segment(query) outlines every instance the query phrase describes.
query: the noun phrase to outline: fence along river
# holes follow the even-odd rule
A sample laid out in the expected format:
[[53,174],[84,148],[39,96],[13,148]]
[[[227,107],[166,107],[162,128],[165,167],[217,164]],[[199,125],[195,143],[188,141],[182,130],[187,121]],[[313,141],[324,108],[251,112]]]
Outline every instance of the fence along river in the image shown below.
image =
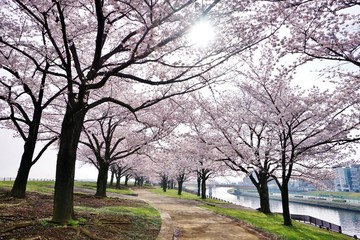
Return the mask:
[[[348,210],[336,209],[332,209],[324,207],[318,206],[314,206],[300,203],[296,203],[290,202],[290,210],[291,214],[296,214],[307,215],[321,219],[342,226],[342,233],[352,236],[357,235],[358,239],[360,236],[360,212]],[[219,198],[236,204],[255,209],[259,208],[260,204],[259,202],[259,198],[256,197],[240,195],[238,196],[228,193],[229,187],[212,187],[211,193],[212,197]],[[281,213],[282,211],[281,201],[277,200],[270,200],[270,207],[272,212],[277,212]]]

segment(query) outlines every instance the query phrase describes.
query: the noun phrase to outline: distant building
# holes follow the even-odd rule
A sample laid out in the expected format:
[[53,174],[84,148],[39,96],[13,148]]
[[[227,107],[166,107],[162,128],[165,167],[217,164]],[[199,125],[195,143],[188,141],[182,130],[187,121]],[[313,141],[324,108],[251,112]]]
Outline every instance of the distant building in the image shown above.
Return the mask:
[[352,186],[351,187],[351,191],[356,192],[360,192],[360,164],[354,164],[356,165],[352,165],[350,169],[351,181]]
[[288,187],[290,191],[315,191],[316,189],[313,185],[313,184],[303,180],[299,179],[293,179],[289,181],[289,185]]
[[350,168],[348,167],[337,167],[333,169],[336,173],[335,186],[335,191],[350,192],[351,188],[351,181]]

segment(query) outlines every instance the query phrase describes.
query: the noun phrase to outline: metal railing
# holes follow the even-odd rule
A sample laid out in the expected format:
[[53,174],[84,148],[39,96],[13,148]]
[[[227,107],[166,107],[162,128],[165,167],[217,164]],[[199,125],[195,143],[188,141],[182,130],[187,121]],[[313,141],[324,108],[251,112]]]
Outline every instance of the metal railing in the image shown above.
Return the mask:
[[[28,181],[55,181],[54,179],[40,178],[28,178]],[[15,179],[15,177],[0,177],[0,181],[14,181]]]
[[302,221],[306,223],[310,223],[322,228],[336,232],[342,233],[342,229],[341,226],[336,224],[325,221],[324,220],[313,217],[312,216],[295,214],[291,214],[291,218],[294,220]]

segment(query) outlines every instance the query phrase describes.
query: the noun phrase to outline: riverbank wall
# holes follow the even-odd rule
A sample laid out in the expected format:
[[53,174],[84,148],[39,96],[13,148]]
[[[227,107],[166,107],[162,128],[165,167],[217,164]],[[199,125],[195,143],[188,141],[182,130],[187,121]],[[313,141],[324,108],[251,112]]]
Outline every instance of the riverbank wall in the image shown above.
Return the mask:
[[[289,197],[289,201],[291,202],[309,205],[315,206],[319,206],[327,208],[340,209],[360,212],[360,205],[350,204],[352,203],[341,202],[337,202],[329,201],[325,199],[315,199],[303,198]],[[235,195],[252,197],[259,198],[259,196],[258,195],[254,193],[242,192],[240,194],[229,191],[228,193]],[[281,201],[281,197],[279,196],[270,195],[269,198],[273,200],[276,200]]]

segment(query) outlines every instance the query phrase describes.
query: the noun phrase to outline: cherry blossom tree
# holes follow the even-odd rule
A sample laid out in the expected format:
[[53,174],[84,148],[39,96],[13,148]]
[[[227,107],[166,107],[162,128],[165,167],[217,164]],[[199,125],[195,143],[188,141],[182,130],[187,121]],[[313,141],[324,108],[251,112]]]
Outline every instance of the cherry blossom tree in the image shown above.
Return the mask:
[[188,114],[189,118],[187,120],[191,130],[190,132],[186,134],[186,140],[189,145],[186,149],[187,153],[187,156],[195,162],[195,170],[197,178],[198,186],[198,196],[201,192],[201,198],[206,200],[206,181],[210,178],[212,178],[222,174],[225,170],[225,165],[221,162],[222,156],[218,152],[215,144],[213,144],[214,136],[215,135],[211,128],[211,125],[208,124],[204,115],[203,112],[196,109],[195,110],[191,109]]
[[261,201],[261,209],[270,212],[268,200],[267,181],[273,178],[277,183],[281,191],[285,225],[291,225],[290,213],[288,203],[288,183],[291,178],[298,178],[314,182],[325,179],[331,174],[329,170],[334,164],[333,160],[335,156],[341,158],[344,148],[352,148],[347,143],[359,140],[358,136],[351,135],[359,126],[358,109],[359,103],[357,97],[348,97],[344,91],[337,89],[322,91],[315,87],[307,91],[292,86],[293,69],[281,64],[279,57],[270,50],[261,52],[260,59],[254,58],[255,54],[250,54],[255,64],[246,58],[242,62],[248,62],[246,66],[236,71],[238,80],[231,83],[233,87],[228,92],[217,92],[214,88],[206,100],[197,100],[205,123],[201,124],[211,126],[200,136],[204,141],[210,143],[223,155],[222,159],[231,169],[246,173],[257,188]]
[[[51,56],[45,55],[30,56],[24,49],[18,48],[11,50],[7,48],[2,48],[6,45],[1,45],[0,58],[0,70],[3,74],[0,75],[0,105],[2,109],[0,113],[1,126],[16,130],[16,135],[21,137],[24,142],[24,147],[17,175],[10,193],[12,197],[25,198],[26,187],[29,174],[32,166],[40,159],[42,155],[57,139],[57,135],[50,132],[43,118],[44,115],[49,115],[52,102],[61,95],[65,88],[57,88],[52,79],[48,77],[48,72],[53,66]],[[13,41],[21,42],[22,39],[28,37],[24,34],[14,37]],[[38,153],[34,152],[39,138],[43,145]],[[41,67],[44,71],[40,71]]]
[[[158,172],[160,177],[163,188],[169,187],[173,190],[174,180],[177,184],[178,195],[181,195],[184,183],[194,176],[194,173],[196,173],[197,167],[197,161],[192,155],[189,151],[189,144],[188,139],[184,138],[176,129],[170,133],[172,134],[161,140],[161,144],[157,146],[157,152],[151,154],[152,161],[156,163],[154,171]],[[167,184],[170,183],[170,186]]]
[[274,143],[273,138],[268,130],[271,129],[267,120],[269,118],[264,113],[260,105],[255,102],[238,87],[231,89],[237,92],[228,92],[216,97],[216,101],[212,103],[207,99],[198,100],[198,106],[202,109],[204,118],[207,124],[211,125],[212,136],[202,136],[206,142],[210,142],[221,155],[220,159],[233,171],[242,172],[246,174],[257,189],[260,200],[260,211],[264,213],[270,213],[269,195],[267,183],[271,180],[271,174],[276,170],[277,164],[270,155]]
[[289,0],[287,1],[277,1],[269,6],[268,10],[271,12],[276,12],[284,17],[286,16],[282,31],[272,38],[274,49],[284,55],[289,55],[290,58],[297,58],[295,65],[303,65],[305,69],[311,66],[321,73],[321,80],[326,81],[328,85],[335,83],[339,87],[339,91],[348,92],[344,94],[351,95],[358,94],[359,85],[360,57],[359,53],[360,39],[359,35],[360,23],[360,18],[358,13],[360,9],[359,1],[350,1],[346,0],[330,1],[324,0],[316,1],[312,0],[308,1],[297,1]]
[[288,194],[288,182],[293,177],[304,178],[308,180],[314,180],[325,177],[329,172],[329,168],[334,165],[334,156],[342,157],[343,149],[351,149],[351,145],[345,144],[359,140],[358,136],[352,135],[353,131],[358,129],[360,123],[358,119],[358,99],[344,97],[342,92],[322,91],[315,87],[307,91],[290,86],[292,73],[283,68],[279,69],[273,69],[263,76],[260,67],[254,69],[253,75],[248,75],[247,83],[242,85],[242,89],[248,93],[259,105],[266,114],[258,115],[259,118],[267,121],[269,126],[265,132],[272,142],[268,157],[277,163],[277,168],[271,172],[271,176],[276,182],[281,192],[284,221],[284,225],[291,225]]
[[183,186],[184,183],[192,178],[194,174],[194,168],[193,170],[194,164],[194,162],[191,157],[186,154],[175,154],[176,158],[174,162],[174,167],[176,170],[175,176],[174,176],[177,183],[178,196],[182,194]]
[[[131,174],[132,169],[131,162],[130,164],[127,160],[129,159],[121,159],[117,161],[111,166],[112,170],[112,171],[116,177],[116,188],[120,189],[120,182],[122,177],[127,177],[127,179],[131,176],[132,172]],[[125,180],[125,185],[127,185],[127,180]]]
[[[167,104],[159,103],[157,107],[157,112],[150,108],[138,112],[136,116],[126,110],[124,111],[119,111],[116,106],[110,105],[106,111],[101,114],[99,118],[99,112],[94,109],[89,113],[84,125],[84,140],[79,141],[92,151],[92,156],[81,152],[80,157],[85,157],[85,161],[87,160],[97,167],[99,171],[97,183],[97,189],[96,196],[106,196],[106,190],[109,168],[112,164],[117,180],[116,187],[120,188],[120,180],[127,172],[131,170],[131,165],[124,163],[123,159],[135,154],[152,142],[158,141],[173,130],[175,122],[171,120],[174,109],[171,103]],[[130,159],[134,161],[137,159]]]
[[[277,183],[281,191],[285,225],[291,225],[288,202],[288,183],[294,171],[307,180],[322,177],[330,172],[325,170],[334,164],[333,160],[335,156],[342,158],[340,151],[346,147],[345,143],[351,142],[360,139],[356,136],[352,138],[351,131],[358,128],[359,122],[352,113],[347,113],[347,111],[353,103],[346,102],[333,94],[325,93],[315,90],[305,97],[289,96],[282,97],[275,92],[269,96],[277,114],[274,131],[277,135],[278,147],[278,159],[281,164],[281,168],[274,172],[272,176]],[[284,102],[284,97],[288,103],[283,104],[279,102]]]
[[[251,1],[240,1],[222,2],[218,0],[204,1],[201,5],[197,1],[187,0],[173,2],[167,1],[90,1],[86,0],[78,1],[71,0],[61,1],[34,1],[6,0],[1,2],[1,28],[4,29],[0,38],[0,43],[11,50],[19,49],[31,57],[48,55],[53,65],[48,69],[38,65],[40,72],[45,72],[47,76],[57,77],[59,85],[66,86],[65,97],[66,108],[63,113],[59,143],[54,200],[53,222],[66,223],[73,216],[73,184],[77,148],[83,124],[87,111],[106,102],[112,102],[133,112],[149,107],[164,99],[200,89],[223,75],[226,69],[218,67],[230,57],[253,46],[274,33],[282,22],[277,15],[260,14],[255,8],[264,5]],[[193,23],[201,19],[208,19],[215,26],[222,26],[217,32],[216,45],[197,50],[187,42],[185,36]],[[11,37],[21,35],[21,32],[27,35],[20,41],[16,41]],[[112,83],[117,85],[119,94],[115,94],[110,87]],[[126,95],[122,87],[127,90],[132,88],[134,94]],[[105,95],[95,93],[106,88]]]
[[305,57],[310,60],[316,58],[341,62],[345,62],[360,67],[359,56],[359,48],[360,44],[359,29],[360,24],[358,12],[360,8],[358,1],[338,0],[340,1],[329,1],[325,0],[317,1],[312,0],[308,1],[302,1],[290,0],[288,1],[279,1],[273,5],[274,8],[270,11],[275,11],[286,16],[285,24],[288,34],[282,35],[282,42],[286,48],[281,51],[296,53],[303,53]]
[[[107,178],[110,165],[119,160],[137,152],[141,148],[143,144],[136,142],[132,142],[133,139],[126,138],[126,133],[130,133],[128,131],[124,132],[124,126],[126,123],[126,130],[131,130],[129,129],[131,125],[126,118],[123,113],[121,117],[114,115],[110,115],[106,114],[105,116],[92,120],[86,121],[84,131],[85,139],[79,141],[88,148],[84,151],[80,151],[80,158],[85,158],[98,168],[99,171],[97,181],[97,190],[95,195],[105,197],[106,195]],[[91,154],[83,154],[87,150],[91,150]],[[87,123],[92,125],[90,127],[86,127]],[[125,135],[119,135],[120,132]]]

